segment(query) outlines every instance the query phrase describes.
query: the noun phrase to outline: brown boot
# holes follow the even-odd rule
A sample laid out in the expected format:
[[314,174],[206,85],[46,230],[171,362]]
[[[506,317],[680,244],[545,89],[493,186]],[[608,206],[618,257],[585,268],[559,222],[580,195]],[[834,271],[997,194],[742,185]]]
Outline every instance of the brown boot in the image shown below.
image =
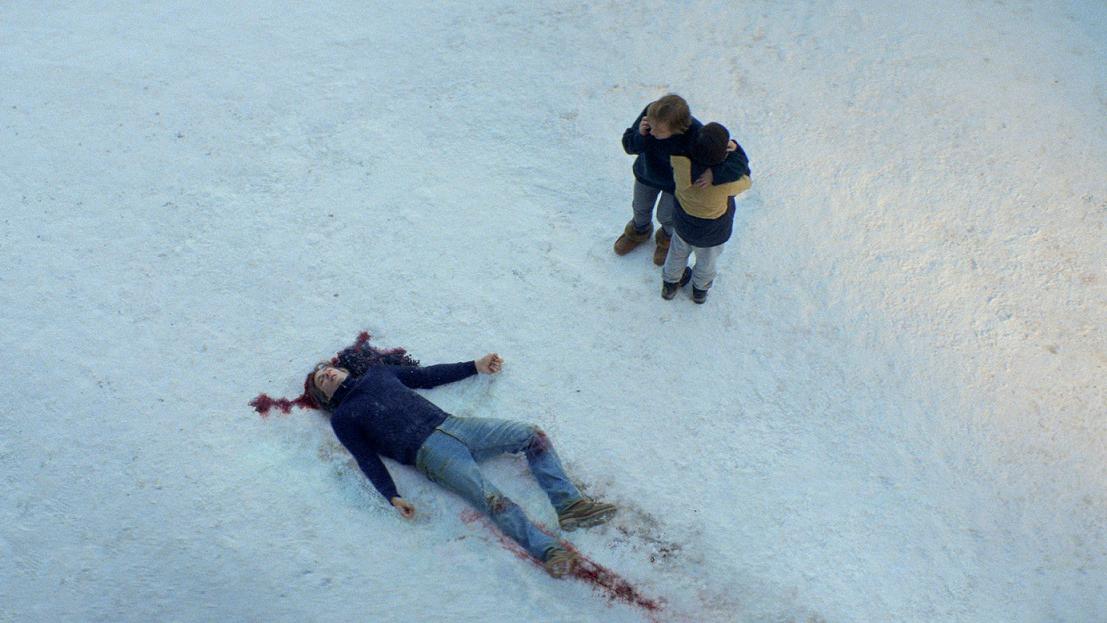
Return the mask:
[[608,521],[617,511],[617,507],[612,504],[589,499],[580,499],[558,514],[560,529],[567,531],[599,525]]
[[649,239],[653,229],[652,222],[648,230],[642,233],[637,233],[633,220],[630,220],[627,224],[622,235],[616,241],[614,245],[614,250],[617,255],[625,255],[645,241]]
[[560,546],[552,546],[546,552],[543,566],[552,578],[560,578],[571,574],[575,571],[579,561],[579,555],[574,552],[569,551]]
[[666,232],[663,228],[659,228],[655,235],[656,246],[653,257],[654,264],[658,266],[663,266],[665,262],[671,241],[671,235]]

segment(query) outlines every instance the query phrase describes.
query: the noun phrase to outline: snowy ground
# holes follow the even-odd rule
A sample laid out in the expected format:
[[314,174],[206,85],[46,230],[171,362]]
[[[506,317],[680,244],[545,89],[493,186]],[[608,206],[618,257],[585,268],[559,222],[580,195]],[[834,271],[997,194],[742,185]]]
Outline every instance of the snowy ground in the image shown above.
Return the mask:
[[[431,398],[456,414],[523,418],[547,428],[572,472],[595,493],[627,507],[615,525],[571,537],[583,552],[668,604],[655,621],[1101,621],[1107,619],[1107,270],[1107,7],[1101,1],[550,3],[322,3],[52,3],[0,2],[0,337],[7,402],[0,424],[0,621],[645,621],[650,613],[605,598],[580,581],[555,581],[513,555],[479,524],[461,521],[465,506],[406,468],[394,468],[400,488],[420,509],[413,526],[383,504],[314,413],[259,419],[246,404],[258,392],[295,396],[306,369],[368,328],[384,346],[403,345],[426,363],[468,359],[496,349],[508,362],[503,374],[433,390]],[[629,215],[630,165],[618,138],[646,102],[671,90],[688,97],[698,118],[726,123],[750,153],[754,175],[708,305],[659,299],[659,274],[644,251],[616,259],[609,247]],[[554,519],[518,459],[491,464],[492,476],[540,521]]]

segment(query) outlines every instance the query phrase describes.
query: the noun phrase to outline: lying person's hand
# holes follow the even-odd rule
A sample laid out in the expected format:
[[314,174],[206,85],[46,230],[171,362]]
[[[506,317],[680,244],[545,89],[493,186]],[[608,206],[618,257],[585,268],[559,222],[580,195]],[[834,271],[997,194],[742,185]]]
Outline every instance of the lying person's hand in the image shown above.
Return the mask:
[[474,362],[478,372],[485,374],[495,374],[500,372],[502,368],[503,362],[502,358],[496,353],[490,353]]
[[412,519],[415,514],[415,508],[412,504],[400,497],[393,497],[391,500],[391,504],[398,509],[402,516],[406,519]]

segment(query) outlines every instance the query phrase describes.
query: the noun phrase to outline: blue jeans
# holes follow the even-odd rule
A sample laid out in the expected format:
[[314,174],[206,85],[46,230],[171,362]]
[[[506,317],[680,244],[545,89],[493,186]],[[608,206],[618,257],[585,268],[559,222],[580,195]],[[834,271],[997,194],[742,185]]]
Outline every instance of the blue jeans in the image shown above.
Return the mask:
[[[657,204],[656,215],[661,227],[669,234],[673,234],[674,204],[674,197],[672,193],[659,190],[645,185],[635,180],[634,184],[632,204],[633,216],[636,230],[640,232],[645,231],[652,223],[655,203]],[[660,194],[660,201],[657,200]]]
[[549,498],[555,510],[560,512],[582,497],[581,493],[568,478],[550,441],[538,427],[520,422],[488,418],[460,418],[451,416],[436,429],[420,448],[416,457],[416,468],[432,481],[457,494],[491,518],[498,528],[518,543],[536,559],[543,560],[547,548],[558,544],[555,539],[536,527],[517,504],[499,491],[480,471],[477,462],[500,454],[524,452],[532,473]]

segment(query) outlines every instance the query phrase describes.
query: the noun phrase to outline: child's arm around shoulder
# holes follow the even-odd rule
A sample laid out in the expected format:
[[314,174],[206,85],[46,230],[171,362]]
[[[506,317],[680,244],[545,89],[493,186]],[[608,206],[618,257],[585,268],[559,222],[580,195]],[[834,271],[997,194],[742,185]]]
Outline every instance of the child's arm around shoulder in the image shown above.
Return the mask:
[[739,180],[744,176],[748,178],[751,172],[749,166],[748,157],[742,148],[737,142],[732,140],[731,143],[735,146],[734,150],[729,152],[725,160],[720,164],[712,167],[713,185],[722,185],[732,183]]
[[720,166],[727,167],[731,170],[736,172],[740,175],[733,181],[719,184],[724,188],[727,195],[731,196],[735,196],[747,190],[753,185],[750,177],[751,171],[748,164],[748,157],[742,148],[737,142],[732,140],[735,149],[729,153],[724,163]]
[[744,175],[736,181],[724,184],[716,185],[715,187],[723,190],[727,196],[736,196],[749,189],[753,185],[749,176]]

